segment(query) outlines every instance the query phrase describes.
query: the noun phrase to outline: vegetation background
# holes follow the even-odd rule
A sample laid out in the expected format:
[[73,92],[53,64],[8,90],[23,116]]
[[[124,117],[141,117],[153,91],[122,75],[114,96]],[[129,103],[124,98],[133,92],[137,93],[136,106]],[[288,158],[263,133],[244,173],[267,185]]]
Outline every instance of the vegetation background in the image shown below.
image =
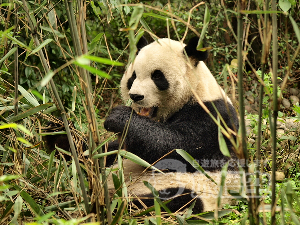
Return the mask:
[[[76,224],[81,223],[100,224],[170,224],[231,223],[254,224],[300,224],[300,161],[300,126],[298,122],[300,117],[299,97],[300,81],[300,5],[297,0],[251,1],[211,0],[204,3],[197,1],[162,1],[106,0],[84,1],[40,0],[24,1],[0,0],[0,198],[0,224]],[[102,127],[104,119],[114,106],[122,103],[119,92],[119,83],[126,66],[134,58],[136,41],[143,35],[149,40],[167,37],[186,40],[201,33],[205,34],[205,44],[210,50],[210,56],[206,63],[218,81],[231,97],[241,117],[241,132],[237,147],[250,162],[245,173],[258,177],[260,188],[256,190],[261,198],[254,198],[248,193],[242,192],[235,194],[239,199],[237,206],[226,206],[227,209],[198,215],[192,220],[192,207],[184,214],[172,215],[161,211],[162,203],[155,199],[155,207],[143,213],[129,210],[125,197],[127,188],[122,185],[122,169],[117,179],[121,188],[110,201],[107,189],[105,163],[102,152],[102,146],[113,138]],[[273,177],[271,186],[267,175],[270,171]]]

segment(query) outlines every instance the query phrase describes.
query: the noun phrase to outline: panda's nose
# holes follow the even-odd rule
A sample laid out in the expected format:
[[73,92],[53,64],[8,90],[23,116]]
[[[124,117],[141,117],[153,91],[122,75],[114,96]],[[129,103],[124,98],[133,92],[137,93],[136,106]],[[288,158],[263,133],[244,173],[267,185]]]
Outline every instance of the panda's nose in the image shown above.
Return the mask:
[[143,95],[135,94],[129,94],[130,98],[135,102],[139,101],[144,99],[144,96]]

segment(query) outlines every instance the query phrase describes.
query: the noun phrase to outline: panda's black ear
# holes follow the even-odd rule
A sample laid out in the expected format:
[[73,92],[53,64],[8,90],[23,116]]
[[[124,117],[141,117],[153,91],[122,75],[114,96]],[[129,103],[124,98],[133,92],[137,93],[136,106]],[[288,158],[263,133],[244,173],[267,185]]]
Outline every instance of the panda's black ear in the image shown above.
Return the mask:
[[188,44],[185,47],[186,54],[193,59],[197,60],[198,61],[203,61],[207,59],[208,57],[208,51],[197,51],[197,47],[199,39],[198,37],[194,37],[190,39]]
[[135,54],[138,54],[141,49],[147,45],[148,45],[148,42],[144,36],[142,36],[139,40],[136,46],[137,46],[137,53]]

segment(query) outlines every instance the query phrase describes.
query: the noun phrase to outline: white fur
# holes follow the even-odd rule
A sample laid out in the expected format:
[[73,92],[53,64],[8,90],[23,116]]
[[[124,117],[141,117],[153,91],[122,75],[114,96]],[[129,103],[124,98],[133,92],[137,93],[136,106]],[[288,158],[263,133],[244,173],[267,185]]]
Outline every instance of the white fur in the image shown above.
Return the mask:
[[[205,175],[200,172],[190,173],[182,173],[178,172],[164,173],[165,174],[154,172],[143,172],[145,168],[134,163],[127,159],[126,158],[123,162],[125,182],[128,187],[129,196],[134,198],[151,193],[151,191],[144,185],[143,181],[147,181],[158,191],[168,188],[180,187],[189,189],[194,191],[191,197],[196,197],[196,195],[203,201],[204,211],[211,211],[217,209],[217,201],[219,193],[219,189],[221,180],[221,172],[206,172],[217,184],[208,179]],[[225,204],[233,204],[233,198],[228,194],[228,190],[240,191],[240,175],[236,172],[228,172],[223,190],[223,194],[221,200],[221,207]],[[110,178],[108,185],[111,190],[113,190],[113,184]],[[179,196],[182,193],[178,192]]]
[[[124,100],[126,101],[130,99],[129,94],[135,94],[144,95],[145,98],[137,103],[133,103],[132,106],[137,112],[140,107],[148,108],[156,106],[158,109],[157,120],[165,120],[175,113],[191,100],[197,101],[191,90],[192,87],[196,94],[203,102],[216,100],[223,98],[231,103],[220,86],[218,84],[204,62],[199,62],[197,67],[193,67],[194,62],[192,62],[184,55],[184,44],[180,42],[168,39],[159,39],[158,42],[154,42],[141,49],[134,62],[135,63],[130,64],[121,81],[121,93]],[[151,74],[156,70],[161,70],[164,74],[170,85],[168,90],[164,91],[159,91],[154,83],[151,79]],[[137,78],[134,81],[130,91],[127,87],[127,82],[135,70]]]

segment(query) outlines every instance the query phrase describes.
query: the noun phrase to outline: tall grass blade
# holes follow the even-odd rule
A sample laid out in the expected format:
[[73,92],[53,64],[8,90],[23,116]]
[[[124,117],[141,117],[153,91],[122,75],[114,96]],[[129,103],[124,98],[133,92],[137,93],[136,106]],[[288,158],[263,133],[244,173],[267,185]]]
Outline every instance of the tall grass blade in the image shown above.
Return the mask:
[[210,180],[217,185],[217,184],[205,171],[192,156],[185,151],[181,149],[176,149],[176,152],[179,154],[188,162],[197,170],[201,172]]
[[37,106],[40,105],[33,95],[24,89],[22,86],[18,85],[18,88],[21,93],[26,99],[27,101],[28,99],[29,103],[33,105],[33,106]]
[[8,58],[13,54],[15,53],[18,48],[16,47],[12,48],[0,61],[0,65],[1,64]]
[[15,122],[22,119],[37,113],[53,105],[53,103],[45,103],[47,104],[40,105],[36,107],[30,109],[22,113],[10,118],[8,121],[11,122]]
[[116,214],[115,215],[113,221],[112,219],[111,225],[113,225],[117,224],[122,217],[124,211],[127,204],[126,205],[126,200],[124,199],[121,204]]
[[14,204],[14,208],[13,206],[14,212],[14,216],[11,222],[13,224],[18,224],[18,218],[21,212],[22,208],[23,200],[21,196],[18,196]]
[[45,189],[47,189],[48,183],[50,178],[52,165],[53,163],[54,155],[56,151],[57,150],[53,150],[50,155],[50,157],[48,165],[47,177],[46,178]]
[[51,39],[47,39],[43,42],[30,53],[30,55],[37,53],[39,51],[48,44],[54,40]]
[[292,17],[291,14],[289,17],[291,22],[297,38],[299,43],[300,43],[300,31],[299,27],[296,22]]
[[25,201],[28,203],[31,209],[35,214],[35,216],[43,216],[44,214],[44,213],[40,205],[38,205],[30,195],[17,185],[14,185],[14,188],[19,191],[20,191],[20,195],[23,199]]

